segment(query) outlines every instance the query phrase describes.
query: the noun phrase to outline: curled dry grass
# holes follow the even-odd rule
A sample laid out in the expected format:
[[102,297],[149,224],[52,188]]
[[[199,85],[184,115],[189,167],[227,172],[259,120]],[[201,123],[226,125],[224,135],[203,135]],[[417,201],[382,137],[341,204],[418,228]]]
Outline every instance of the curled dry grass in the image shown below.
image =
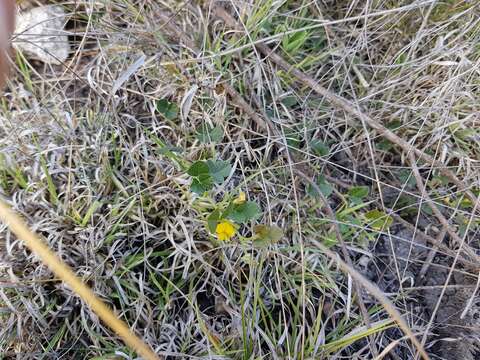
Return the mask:
[[[424,236],[436,237],[443,226],[434,213],[419,209],[430,199],[448,221],[448,230],[465,239],[459,262],[453,263],[458,243],[451,235],[435,253],[454,271],[470,275],[478,245],[476,238],[478,218],[471,203],[459,201],[464,192],[440,175],[439,164],[453,171],[467,189],[478,195],[478,130],[478,7],[473,3],[459,1],[433,2],[376,1],[366,6],[360,2],[335,1],[328,4],[293,1],[257,1],[250,5],[234,1],[223,4],[242,27],[234,30],[216,17],[210,2],[152,2],[120,0],[105,2],[58,2],[73,16],[68,25],[74,47],[70,62],[61,67],[49,67],[16,54],[14,77],[10,79],[1,110],[1,185],[3,196],[102,299],[162,356],[174,358],[276,358],[375,357],[388,347],[398,358],[413,358],[416,351],[394,326],[379,302],[363,290],[356,292],[351,280],[315,245],[326,241],[332,229],[321,203],[305,194],[306,183],[293,174],[299,165],[311,175],[324,174],[335,189],[329,200],[332,208],[340,211],[349,189],[358,184],[370,187],[368,208],[399,214]],[[26,358],[126,358],[135,356],[109,330],[12,235],[3,228],[0,274],[1,353]],[[260,222],[277,224],[286,232],[282,241],[267,248],[241,247],[237,243],[213,244],[192,201],[188,177],[176,164],[176,160],[190,162],[212,153],[235,166],[230,178],[213,192],[215,199],[242,189],[264,210]],[[398,221],[388,232],[371,229],[365,242],[365,225],[337,222],[354,230],[345,242],[353,265],[359,269],[366,256],[377,275],[373,280],[382,283],[381,271],[394,273],[397,291],[387,294],[414,332],[422,337],[429,321],[412,310],[415,292],[406,288],[400,264],[423,265],[427,257],[385,260],[375,253],[377,242],[404,241],[411,247],[411,240],[397,234]],[[408,152],[299,82],[251,45],[263,40],[289,63],[333,93],[343,97],[412,146],[437,160],[434,165],[417,164],[426,191],[416,189]],[[200,144],[195,135],[202,124],[220,125],[224,138],[216,145]],[[175,102],[188,115],[166,120],[155,108],[159,98]],[[328,154],[320,155],[310,146],[312,137],[328,145]],[[132,75],[118,82],[143,55],[145,59]],[[369,323],[358,307],[360,295],[368,311]],[[433,258],[430,268],[439,266]]]

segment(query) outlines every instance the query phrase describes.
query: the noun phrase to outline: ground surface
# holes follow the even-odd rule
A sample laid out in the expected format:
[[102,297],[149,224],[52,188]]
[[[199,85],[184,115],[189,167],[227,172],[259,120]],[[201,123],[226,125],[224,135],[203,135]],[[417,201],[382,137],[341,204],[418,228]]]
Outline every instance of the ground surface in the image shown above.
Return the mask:
[[[24,10],[44,4],[59,4],[68,14],[70,57],[63,65],[47,65],[17,51],[12,58],[13,70],[0,105],[0,185],[2,195],[90,287],[158,353],[165,358],[254,359],[415,359],[419,352],[387,311],[392,303],[432,359],[479,359],[480,298],[476,296],[478,271],[479,189],[480,11],[477,1],[216,1],[147,1],[141,0],[79,1],[23,1]],[[0,354],[6,358],[33,359],[132,358],[136,357],[88,308],[3,226],[0,257]],[[355,268],[362,280],[348,274],[325,247]],[[368,281],[378,286],[389,302],[364,288]]]

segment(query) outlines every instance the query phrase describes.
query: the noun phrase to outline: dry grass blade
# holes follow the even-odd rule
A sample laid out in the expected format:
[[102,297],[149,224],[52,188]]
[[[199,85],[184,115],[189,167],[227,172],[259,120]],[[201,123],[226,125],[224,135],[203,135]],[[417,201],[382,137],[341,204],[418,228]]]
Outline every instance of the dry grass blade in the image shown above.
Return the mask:
[[[452,181],[457,186],[460,191],[465,191],[465,193],[473,203],[477,203],[477,198],[453,172],[446,167],[440,162],[435,160],[429,155],[413,146],[379,123],[362,111],[358,106],[344,98],[331,92],[322,86],[314,79],[291,65],[267,45],[263,43],[259,43],[255,45],[262,54],[270,60],[288,73],[293,75],[298,81],[309,87],[318,94],[325,98],[334,106],[352,115],[380,133],[383,136],[400,147],[408,154],[412,152],[428,164],[438,168],[441,173]],[[241,27],[231,15],[222,7],[218,5],[214,6],[215,14],[225,22],[228,26],[241,31]]]
[[[346,263],[352,268],[354,267],[351,260],[344,240],[343,239],[338,223],[337,223],[335,214],[333,210],[318,185],[305,174],[296,168],[295,173],[310,184],[320,196],[325,207],[328,216],[332,222],[334,226],[336,237],[340,244],[343,256]],[[355,291],[357,295],[357,299],[362,315],[366,322],[367,328],[370,328],[370,317],[360,291],[359,285],[355,280],[354,285]],[[374,349],[374,353],[379,353],[375,346],[373,342],[371,344]]]
[[[321,244],[317,242],[314,243],[321,248],[324,253],[327,249],[327,255],[333,259],[349,274],[355,279],[355,284],[360,284],[373,294],[381,303],[385,309],[399,325],[404,332],[410,339],[425,359],[430,359],[421,345],[418,340],[395,307],[386,297],[379,288],[365,278],[354,268],[350,258],[349,258],[345,243],[343,239],[333,211],[328,203],[328,201],[323,195],[317,184],[300,171],[296,171],[297,174],[305,180],[309,182],[311,186],[315,188],[317,192],[322,198],[322,200],[326,207],[329,218],[333,221],[336,235],[341,245],[345,261],[339,259],[337,255],[336,255]],[[361,297],[361,293],[357,287],[357,292],[361,308],[368,327],[369,317],[366,311],[365,306]]]
[[[467,246],[464,248],[465,239],[460,237],[452,227],[448,221],[438,208],[433,202],[428,194],[425,189],[424,181],[423,181],[418,169],[414,155],[411,152],[409,155],[409,160],[412,167],[418,188],[420,192],[427,202],[431,207],[434,214],[450,236],[455,240],[459,247],[459,252],[463,251],[472,259],[476,260],[480,265],[480,257],[476,254],[474,250]],[[477,206],[478,200],[475,203],[474,210],[478,208]]]
[[[440,211],[432,204],[431,200],[425,190],[425,186],[420,173],[418,169],[414,155],[410,153],[409,158],[419,190],[426,199],[431,205],[436,216],[442,224],[451,237],[457,242],[459,247],[456,254],[441,292],[434,309],[422,340],[422,344],[425,344],[427,337],[436,315],[441,306],[442,300],[455,268],[460,254],[462,251],[465,243],[466,235],[461,238],[451,227],[447,220]],[[467,229],[471,226],[474,212],[479,208],[480,203],[478,200],[474,205],[472,215],[469,219]]]
[[[424,239],[435,247],[442,249],[446,253],[453,257],[455,256],[455,252],[443,243],[439,242],[439,239],[430,236],[416,229],[416,234]],[[472,261],[467,258],[463,257],[459,257],[459,261],[464,264],[467,268],[478,269],[480,262],[476,254]],[[390,210],[390,212],[395,219],[397,221],[404,226],[409,229],[413,232],[416,228],[414,226],[402,218],[402,217]],[[464,244],[464,248],[468,248],[468,244]]]
[[105,323],[133,349],[146,360],[158,360],[159,358],[142,340],[135,335],[123,321],[116,317],[112,310],[95,295],[90,288],[79,279],[70,268],[47,247],[40,238],[33,233],[21,219],[18,215],[13,212],[4,202],[0,201],[0,219],[9,226],[12,232],[28,246],[32,252],[36,255],[52,270],[54,274],[72,288],[72,289]]

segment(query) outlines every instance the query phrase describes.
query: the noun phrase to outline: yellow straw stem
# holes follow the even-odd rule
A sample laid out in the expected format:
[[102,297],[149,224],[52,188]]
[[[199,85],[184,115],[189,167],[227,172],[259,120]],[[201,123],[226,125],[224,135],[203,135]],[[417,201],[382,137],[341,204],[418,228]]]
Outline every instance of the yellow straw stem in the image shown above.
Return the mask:
[[146,360],[159,360],[159,357],[139,338],[130,330],[126,323],[115,316],[111,309],[94,294],[92,290],[77,277],[69,266],[62,261],[55,253],[51,251],[43,241],[30,230],[24,221],[7,206],[4,202],[0,200],[0,219],[8,225],[10,229],[19,239],[23,240],[30,250],[42,260],[51,270],[57,277],[70,286],[73,291],[92,309],[101,320],[105,323],[132,349]]

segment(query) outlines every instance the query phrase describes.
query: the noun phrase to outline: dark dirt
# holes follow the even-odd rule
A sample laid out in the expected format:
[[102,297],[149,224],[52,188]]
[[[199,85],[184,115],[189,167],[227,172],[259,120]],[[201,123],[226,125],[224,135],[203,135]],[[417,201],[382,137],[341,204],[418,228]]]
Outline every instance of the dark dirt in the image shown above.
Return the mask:
[[[408,321],[415,331],[422,334],[433,314],[434,318],[425,346],[432,359],[457,360],[475,360],[480,359],[480,336],[478,332],[480,328],[480,296],[471,296],[475,290],[476,277],[463,270],[457,264],[436,312],[435,310],[448,276],[453,259],[437,252],[423,278],[420,274],[431,246],[427,244],[417,236],[412,242],[413,234],[409,229],[402,226],[391,227],[391,237],[384,236],[379,240],[374,248],[375,260],[365,261],[359,261],[365,275],[373,281],[385,292],[391,294],[399,294],[397,305],[402,312],[409,312]],[[393,352],[391,359],[412,359],[412,353],[398,346]]]
[[[434,325],[431,331],[437,335],[431,338],[437,340],[431,351],[441,359],[460,359],[471,360],[480,359],[480,338],[478,334],[478,329],[480,329],[480,297],[477,295],[472,298],[475,282],[473,278],[464,275],[458,272],[454,272],[448,285],[456,285],[452,288],[447,288],[443,296],[434,320]],[[423,285],[431,287],[420,292],[426,309],[429,314],[432,314],[441,295],[442,287],[446,282],[449,271],[447,267],[443,268],[433,267],[427,274]]]

